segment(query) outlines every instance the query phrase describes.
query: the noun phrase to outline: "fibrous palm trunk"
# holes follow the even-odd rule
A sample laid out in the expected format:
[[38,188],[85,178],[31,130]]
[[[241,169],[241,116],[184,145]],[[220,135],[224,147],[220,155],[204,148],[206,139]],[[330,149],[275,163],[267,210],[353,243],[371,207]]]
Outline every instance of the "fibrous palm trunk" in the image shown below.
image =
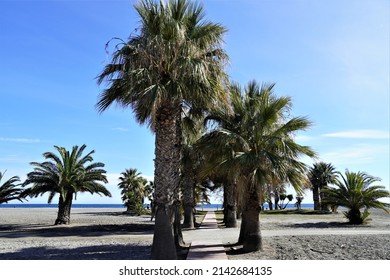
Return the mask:
[[280,209],[279,204],[280,199],[279,198],[279,192],[275,191],[275,196],[274,194],[275,198],[275,203],[274,207],[275,205],[275,210],[276,210]]
[[184,163],[183,170],[183,192],[184,212],[184,216],[183,227],[192,229],[195,228],[195,198],[194,194],[195,182],[195,176],[193,166],[193,162],[192,157],[188,162]]
[[320,205],[319,196],[319,190],[318,186],[313,185],[313,196],[314,210],[319,210],[321,209]]
[[320,190],[320,209],[323,211],[329,212],[330,210],[329,211],[329,206],[325,203],[326,193],[323,191],[328,187],[326,186],[322,186]]
[[224,202],[225,210],[225,216],[224,218],[225,226],[229,228],[237,227],[237,209],[235,191],[235,185],[229,183],[224,186],[224,192],[225,204]]
[[239,239],[239,243],[243,245],[243,252],[249,252],[261,250],[262,246],[262,241],[260,231],[260,226],[259,215],[261,210],[259,196],[256,190],[252,189],[247,193],[246,197],[246,201],[242,215],[242,220]]
[[155,203],[156,207],[155,220],[155,226],[152,249],[152,258],[165,260],[172,259],[177,259],[174,231],[175,215],[175,209],[178,197],[180,186],[180,172],[181,150],[181,132],[180,128],[181,114],[180,102],[166,102],[159,107],[156,113],[155,128],[156,137],[155,150]]
[[69,192],[68,191],[65,198],[64,198],[61,193],[59,200],[58,209],[57,219],[55,221],[55,225],[65,224],[69,224],[70,222],[70,217],[72,202],[73,197],[73,193]]

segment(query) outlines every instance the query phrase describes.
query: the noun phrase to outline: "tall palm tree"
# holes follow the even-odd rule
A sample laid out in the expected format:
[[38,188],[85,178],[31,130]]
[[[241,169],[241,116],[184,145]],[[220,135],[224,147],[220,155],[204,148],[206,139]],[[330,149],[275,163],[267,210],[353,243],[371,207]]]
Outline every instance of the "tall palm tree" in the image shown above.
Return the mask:
[[130,107],[134,112],[138,122],[150,126],[155,133],[155,202],[156,206],[155,227],[152,250],[152,259],[177,259],[173,229],[175,208],[179,199],[181,152],[181,117],[183,105],[206,109],[214,106],[219,102],[225,102],[226,96],[222,86],[226,76],[224,69],[227,56],[221,46],[223,42],[222,37],[226,29],[220,25],[204,20],[205,13],[202,5],[185,0],[170,0],[166,1],[144,0],[134,6],[140,18],[140,26],[127,41],[120,41],[112,56],[112,62],[106,66],[98,78],[98,83],[107,82],[107,87],[100,95],[97,108],[101,113],[114,103],[124,107]]
[[[7,203],[12,200],[17,200],[22,201],[22,199],[20,195],[23,189],[19,187],[21,185],[19,176],[13,176],[0,185],[0,204],[5,203]],[[3,178],[5,173],[6,172],[0,172],[0,183]]]
[[148,195],[146,187],[148,182],[144,177],[142,177],[140,173],[135,169],[130,168],[121,173],[122,177],[119,177],[119,182],[118,186],[121,190],[122,200],[127,208],[127,212],[134,212],[138,214],[138,215],[142,214],[144,198]]
[[291,99],[287,97],[276,97],[273,93],[274,84],[261,86],[256,82],[250,82],[246,88],[243,95],[239,86],[233,85],[231,92],[233,115],[219,111],[219,119],[220,127],[204,136],[202,140],[203,147],[208,151],[210,163],[206,169],[223,170],[237,175],[237,185],[243,209],[239,242],[243,244],[243,251],[255,251],[261,249],[261,241],[259,219],[261,196],[267,184],[271,182],[273,178],[282,178],[284,182],[288,182],[299,191],[306,171],[306,165],[299,160],[299,156],[315,156],[314,152],[308,147],[297,144],[294,140],[294,134],[309,127],[310,123],[305,117],[288,118],[288,114],[291,107]]
[[23,192],[23,196],[37,197],[49,192],[48,203],[51,203],[56,194],[59,194],[58,215],[54,225],[63,224],[70,224],[70,215],[73,198],[76,198],[77,192],[88,192],[92,194],[96,193],[110,197],[111,193],[107,190],[101,182],[106,183],[108,182],[106,177],[103,163],[99,162],[92,163],[94,150],[83,156],[86,145],[82,145],[81,147],[73,146],[71,153],[63,147],[54,146],[55,150],[59,153],[59,156],[51,152],[47,152],[42,155],[47,161],[41,163],[33,162],[31,164],[35,170],[27,174],[27,178],[22,186],[32,185]]
[[[336,183],[337,188],[329,188],[323,191],[326,193],[326,203],[332,206],[341,206],[350,209],[344,214],[351,224],[362,224],[369,215],[368,209],[373,208],[379,208],[389,213],[390,203],[381,202],[379,199],[384,198],[389,198],[390,194],[384,186],[376,185],[371,185],[376,182],[380,180],[379,179],[362,172],[351,172],[346,169],[345,176],[338,172],[341,178],[336,180],[335,185]],[[364,209],[363,214],[360,210]]]
[[316,162],[310,169],[308,173],[308,177],[311,183],[313,194],[314,210],[322,210],[327,211],[327,205],[323,202],[325,193],[323,190],[327,188],[328,184],[332,184],[336,182],[336,171],[333,165],[329,163],[321,162]]

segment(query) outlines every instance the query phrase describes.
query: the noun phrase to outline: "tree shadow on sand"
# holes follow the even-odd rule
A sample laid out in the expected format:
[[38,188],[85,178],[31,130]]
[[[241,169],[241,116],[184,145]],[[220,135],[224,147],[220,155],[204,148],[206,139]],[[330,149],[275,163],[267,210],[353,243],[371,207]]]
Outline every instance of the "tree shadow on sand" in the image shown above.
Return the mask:
[[151,256],[151,246],[127,244],[128,245],[103,245],[87,246],[75,248],[63,248],[45,247],[28,247],[15,252],[4,253],[0,253],[0,259],[3,260],[148,260]]
[[[303,223],[287,224],[281,225],[281,227],[288,228],[315,228],[319,229],[330,228],[353,228],[357,225],[353,225],[346,222],[305,222],[307,223]],[[359,228],[364,227],[370,227],[370,225],[359,225]]]
[[136,215],[129,213],[125,211],[113,211],[111,212],[90,212],[76,213],[72,213],[72,217],[74,214],[75,216],[80,215],[101,216],[112,216],[135,217],[145,217],[148,219],[150,219],[150,215]]
[[101,236],[120,235],[153,235],[154,224],[122,224],[118,225],[114,224],[104,224],[102,225],[75,225],[53,226],[43,226],[27,225],[24,226],[20,225],[9,225],[0,227],[0,237],[3,238],[38,237],[68,237],[72,236],[91,237]]

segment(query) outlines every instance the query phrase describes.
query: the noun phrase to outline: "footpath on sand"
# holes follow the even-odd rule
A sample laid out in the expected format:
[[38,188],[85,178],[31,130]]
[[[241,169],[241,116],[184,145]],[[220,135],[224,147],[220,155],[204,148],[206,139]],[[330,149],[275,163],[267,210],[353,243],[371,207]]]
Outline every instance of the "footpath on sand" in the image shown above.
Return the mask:
[[222,230],[218,228],[216,218],[214,212],[207,212],[207,213],[199,229],[195,230],[197,234],[188,234],[191,239],[191,245],[187,256],[187,260],[228,260],[223,244],[220,238],[221,236]]

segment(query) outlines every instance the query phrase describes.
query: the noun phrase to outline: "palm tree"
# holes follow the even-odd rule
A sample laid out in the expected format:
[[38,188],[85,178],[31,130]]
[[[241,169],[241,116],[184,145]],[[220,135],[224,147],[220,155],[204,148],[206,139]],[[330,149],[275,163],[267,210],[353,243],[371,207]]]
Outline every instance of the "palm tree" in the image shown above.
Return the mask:
[[306,167],[299,159],[300,156],[314,156],[314,152],[308,147],[297,144],[294,140],[294,134],[300,130],[307,129],[311,123],[304,117],[288,118],[288,113],[291,106],[291,99],[287,97],[276,97],[273,93],[273,84],[260,86],[255,82],[250,82],[242,95],[240,87],[236,85],[232,87],[230,98],[232,102],[233,114],[227,114],[221,110],[219,116],[220,127],[204,136],[202,140],[202,147],[208,151],[210,163],[206,168],[228,172],[237,176],[237,185],[243,208],[239,243],[243,243],[243,251],[247,252],[261,249],[261,241],[259,219],[261,196],[267,184],[271,182],[273,178],[281,178],[284,182],[288,182],[299,191],[304,178]]
[[134,6],[140,18],[140,26],[127,41],[120,41],[112,56],[112,62],[106,66],[98,78],[98,83],[108,82],[108,86],[100,95],[97,108],[101,113],[114,103],[124,107],[129,107],[134,111],[137,121],[141,124],[147,124],[155,133],[155,202],[156,206],[155,227],[152,250],[152,259],[177,259],[173,231],[175,208],[179,199],[181,152],[181,117],[183,105],[206,109],[226,100],[223,84],[226,76],[224,69],[227,56],[221,48],[222,37],[226,29],[220,25],[205,20],[203,6],[186,0],[172,0],[166,1],[144,0]]
[[70,224],[70,215],[73,198],[76,198],[77,192],[88,192],[92,194],[96,193],[111,197],[111,193],[107,190],[101,182],[106,183],[108,182],[105,175],[106,171],[102,169],[105,165],[100,162],[92,163],[94,150],[83,156],[86,145],[82,145],[81,147],[73,146],[71,153],[63,147],[54,146],[55,150],[59,153],[59,156],[51,152],[47,152],[42,155],[47,161],[41,163],[33,162],[31,164],[35,170],[27,174],[27,178],[22,186],[33,185],[22,193],[23,196],[37,197],[49,192],[48,203],[51,203],[56,194],[59,194],[58,215],[54,225],[63,224]]
[[[368,209],[373,208],[379,208],[389,213],[390,203],[385,203],[378,200],[382,198],[389,198],[390,194],[384,186],[376,185],[371,185],[379,180],[381,180],[372,176],[362,172],[357,172],[357,173],[346,170],[345,176],[338,172],[342,180],[337,179],[335,183],[338,188],[329,188],[324,191],[326,194],[326,203],[332,206],[341,206],[350,209],[344,214],[351,224],[362,224],[369,215]],[[364,209],[363,213],[360,211]]]
[[323,202],[325,193],[323,190],[327,188],[327,185],[335,183],[336,179],[336,173],[335,169],[332,164],[323,162],[317,162],[319,163],[314,163],[313,167],[311,167],[308,173],[308,177],[311,183],[313,194],[314,210],[321,210],[328,211],[327,205]]
[[[20,195],[23,189],[18,187],[22,184],[20,184],[20,179],[18,176],[14,176],[5,181],[4,183],[0,184],[0,204],[5,203],[7,203],[12,200],[17,200],[22,201],[22,199]],[[0,183],[3,178],[5,173],[6,172],[0,172]]]
[[137,169],[127,169],[121,173],[122,177],[119,177],[119,182],[118,186],[121,190],[122,200],[127,208],[127,212],[134,212],[139,215],[143,213],[143,206],[144,198],[148,195],[146,187],[147,185],[147,180],[141,176]]

